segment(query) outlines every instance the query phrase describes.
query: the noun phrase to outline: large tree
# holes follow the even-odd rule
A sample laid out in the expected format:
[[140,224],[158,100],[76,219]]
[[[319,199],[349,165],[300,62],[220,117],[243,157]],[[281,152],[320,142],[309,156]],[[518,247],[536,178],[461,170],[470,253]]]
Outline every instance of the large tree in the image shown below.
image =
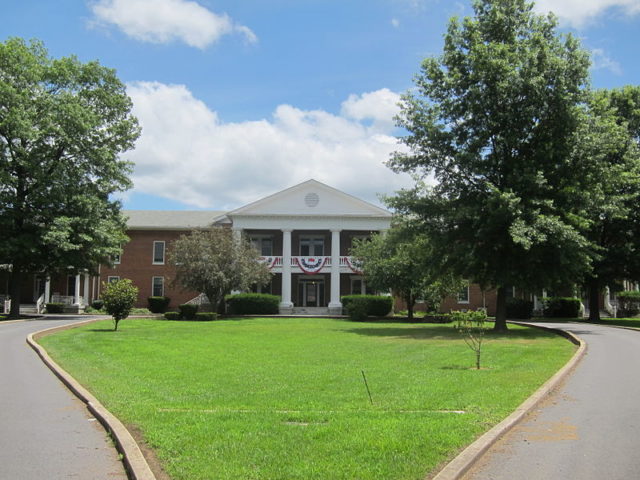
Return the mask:
[[414,307],[417,300],[422,298],[427,304],[427,308],[437,309],[445,297],[460,290],[464,283],[451,274],[444,272],[433,253],[431,246],[426,236],[417,234],[409,227],[397,225],[384,234],[377,234],[368,239],[356,242],[351,252],[361,266],[368,286],[376,290],[392,292],[404,300],[407,307],[409,319],[413,319]]
[[266,265],[259,261],[260,255],[245,239],[234,238],[230,228],[215,227],[205,231],[195,231],[187,235],[182,236],[172,244],[172,248],[169,254],[170,262],[176,265],[176,282],[186,289],[203,293],[207,296],[214,310],[218,311],[221,307],[225,296],[235,290],[246,290],[254,284],[264,285],[270,281],[271,274]]
[[585,235],[593,243],[593,256],[592,269],[586,276],[584,282],[588,295],[590,321],[600,320],[600,297],[603,287],[614,284],[623,279],[636,279],[640,278],[640,192],[640,161],[638,143],[640,136],[640,88],[629,86],[621,89],[597,91],[592,95],[586,120],[581,126],[578,145],[575,152],[590,175],[584,188],[589,190],[589,195],[583,196],[588,202],[587,209],[589,223]]
[[10,293],[13,300],[11,316],[19,315],[20,289],[23,275],[29,272],[51,272],[62,269],[66,270],[92,269],[118,252],[126,238],[119,203],[111,196],[130,187],[131,164],[118,158],[121,153],[132,148],[139,134],[138,122],[130,113],[132,104],[114,70],[102,66],[96,61],[83,63],[73,56],[56,59],[51,59],[40,41],[25,42],[17,37],[0,44],[0,229],[2,236],[0,243],[0,264],[11,265]]
[[534,15],[531,3],[524,0],[476,0],[473,5],[476,16],[450,20],[442,55],[423,60],[420,73],[415,78],[416,87],[404,95],[398,123],[409,132],[402,140],[408,149],[393,156],[390,166],[396,170],[410,172],[425,181],[431,173],[438,183],[432,188],[419,181],[414,189],[402,192],[390,202],[399,211],[414,215],[429,233],[439,254],[456,273],[480,284],[497,288],[496,330],[506,330],[506,286],[540,288],[581,277],[589,268],[589,245],[580,232],[585,219],[571,208],[581,170],[572,152],[583,113],[590,58],[573,36],[557,34],[555,17]]

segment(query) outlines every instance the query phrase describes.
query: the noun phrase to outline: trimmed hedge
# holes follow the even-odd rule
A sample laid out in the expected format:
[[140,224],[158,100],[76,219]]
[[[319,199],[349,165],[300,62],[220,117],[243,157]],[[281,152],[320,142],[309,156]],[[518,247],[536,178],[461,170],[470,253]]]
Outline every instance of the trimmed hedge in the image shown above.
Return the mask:
[[60,313],[64,313],[64,306],[66,306],[62,303],[47,303],[46,306],[47,313],[52,314]]
[[543,314],[545,317],[556,318],[576,318],[580,317],[581,303],[580,299],[573,297],[548,297],[544,299],[544,305]]
[[148,298],[148,308],[150,312],[155,313],[162,313],[166,312],[170,302],[170,298],[165,296],[153,296]]
[[181,318],[181,316],[179,312],[168,312],[164,313],[164,318],[168,320],[180,320]]
[[238,294],[227,295],[225,298],[227,305],[228,313],[237,315],[254,314],[279,314],[280,297],[276,295],[253,293],[242,293]]
[[93,309],[100,310],[104,307],[104,303],[103,300],[99,299],[95,299],[91,304],[91,306]]
[[638,315],[640,312],[640,291],[624,291],[617,293],[618,307],[619,305],[618,314],[619,317],[632,317]]
[[363,295],[347,295],[340,298],[343,306],[349,315],[350,305],[354,302],[363,302],[366,306],[366,314],[369,316],[383,317],[387,315],[391,312],[393,305],[393,297],[389,296]]
[[198,305],[187,304],[183,304],[178,306],[179,310],[181,319],[190,320],[194,320],[199,307]]
[[532,317],[534,305],[532,301],[522,299],[512,298],[508,298],[507,301],[506,311],[507,313],[507,318],[514,319],[529,319]]
[[197,312],[195,316],[195,320],[198,321],[213,321],[217,320],[217,313],[213,312]]
[[368,304],[366,299],[360,298],[356,298],[349,301],[349,306],[348,313],[350,320],[355,321],[362,321],[366,320],[367,316],[367,312]]

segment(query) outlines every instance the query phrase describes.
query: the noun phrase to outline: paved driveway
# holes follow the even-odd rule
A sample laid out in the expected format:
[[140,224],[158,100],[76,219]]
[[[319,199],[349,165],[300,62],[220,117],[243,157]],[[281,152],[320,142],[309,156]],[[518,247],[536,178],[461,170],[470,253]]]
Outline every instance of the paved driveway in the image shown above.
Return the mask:
[[77,321],[78,317],[52,316],[48,318],[12,323],[0,322],[0,478],[16,480],[126,480],[126,475],[117,453],[105,431],[86,409],[84,405],[57,379],[25,341],[27,334],[43,329]]
[[556,392],[493,447],[464,478],[468,480],[574,480],[623,480],[640,479],[640,332],[588,324],[544,324],[571,331],[588,343],[587,353],[574,372]]

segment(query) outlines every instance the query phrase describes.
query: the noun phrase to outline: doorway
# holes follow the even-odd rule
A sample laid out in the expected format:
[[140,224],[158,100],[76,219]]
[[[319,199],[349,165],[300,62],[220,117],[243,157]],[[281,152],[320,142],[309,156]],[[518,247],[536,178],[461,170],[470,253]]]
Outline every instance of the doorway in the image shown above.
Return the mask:
[[323,279],[300,279],[298,285],[298,290],[299,306],[304,307],[321,307],[325,306],[325,283]]

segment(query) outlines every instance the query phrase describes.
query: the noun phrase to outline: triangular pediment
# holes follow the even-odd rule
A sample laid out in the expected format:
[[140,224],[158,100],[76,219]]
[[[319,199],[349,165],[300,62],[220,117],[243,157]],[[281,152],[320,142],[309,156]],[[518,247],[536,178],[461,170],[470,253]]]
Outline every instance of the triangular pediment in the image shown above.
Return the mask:
[[369,217],[391,217],[391,213],[386,210],[317,181],[312,179],[284,190],[237,209],[228,213],[226,217],[249,216],[346,216]]

